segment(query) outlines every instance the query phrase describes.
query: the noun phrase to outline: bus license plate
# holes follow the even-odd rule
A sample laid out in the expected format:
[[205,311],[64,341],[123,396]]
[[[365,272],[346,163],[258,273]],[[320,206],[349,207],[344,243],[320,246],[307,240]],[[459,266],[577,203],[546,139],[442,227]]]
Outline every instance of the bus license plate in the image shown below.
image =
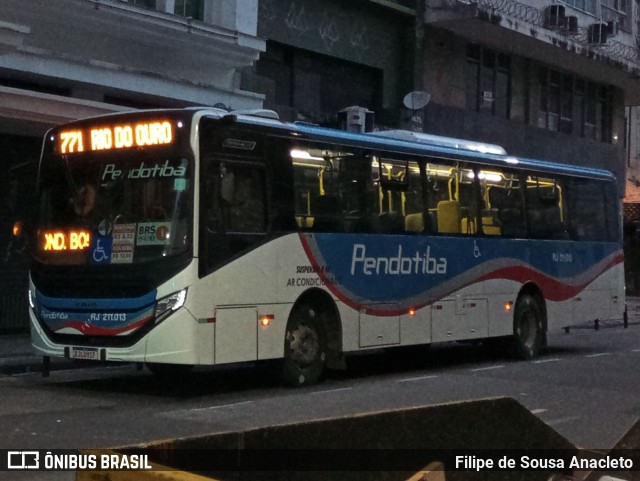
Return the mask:
[[70,350],[70,358],[72,359],[95,360],[99,360],[99,352],[98,348],[80,347],[72,347]]

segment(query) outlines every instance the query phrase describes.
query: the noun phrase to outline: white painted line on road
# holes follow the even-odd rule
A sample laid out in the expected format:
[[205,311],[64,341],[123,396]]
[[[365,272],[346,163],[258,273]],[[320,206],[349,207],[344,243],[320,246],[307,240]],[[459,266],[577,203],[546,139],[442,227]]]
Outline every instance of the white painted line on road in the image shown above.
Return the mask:
[[350,387],[343,387],[345,388],[340,388],[324,390],[316,391],[311,392],[310,394],[321,394],[338,392],[343,391],[351,390],[354,388]]
[[551,420],[545,421],[548,425],[552,426],[569,422],[575,421],[581,419],[581,416],[566,416],[568,417],[559,418]]
[[537,409],[531,410],[531,413],[536,414],[541,414],[547,412],[547,411],[548,410],[540,408],[542,409]]
[[190,409],[187,411],[194,412],[207,411],[211,410],[229,408],[233,408],[239,406],[253,403],[253,401],[244,401],[240,402],[227,404],[211,406],[202,408],[196,408]]
[[538,364],[561,361],[563,359],[559,358],[551,358],[547,359],[542,359],[533,361],[533,363]]
[[506,367],[503,365],[494,365],[496,366],[491,366],[480,368],[471,369],[470,371],[473,372],[485,371],[490,370],[500,369]]
[[606,352],[604,353],[599,353],[595,354],[587,355],[584,357],[590,358],[594,358],[598,357],[607,356],[611,355],[611,353]]
[[424,380],[433,379],[438,377],[438,375],[425,375],[427,376],[414,377],[410,378],[406,378],[396,381],[401,383],[408,382],[416,382]]
[[635,349],[633,350],[631,351],[633,352],[640,352],[640,349]]

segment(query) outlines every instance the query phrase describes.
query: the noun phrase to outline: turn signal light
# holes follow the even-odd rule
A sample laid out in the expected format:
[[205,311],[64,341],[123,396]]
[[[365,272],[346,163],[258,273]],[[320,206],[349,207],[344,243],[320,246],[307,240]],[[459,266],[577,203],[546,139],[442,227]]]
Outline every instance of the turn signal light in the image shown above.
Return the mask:
[[19,237],[22,235],[23,231],[23,225],[22,221],[17,221],[13,224],[12,233],[14,237]]
[[267,327],[272,323],[270,322],[274,319],[274,315],[264,315],[260,317],[259,322],[262,327]]

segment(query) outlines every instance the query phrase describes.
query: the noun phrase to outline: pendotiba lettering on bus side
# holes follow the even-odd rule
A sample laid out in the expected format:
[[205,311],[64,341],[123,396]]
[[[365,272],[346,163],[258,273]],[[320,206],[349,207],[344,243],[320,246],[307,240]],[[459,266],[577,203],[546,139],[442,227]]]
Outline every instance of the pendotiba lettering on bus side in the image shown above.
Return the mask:
[[386,257],[375,257],[367,256],[366,247],[364,244],[354,244],[352,253],[351,270],[351,274],[361,273],[365,275],[378,275],[382,274],[386,275],[437,274],[447,274],[447,259],[443,257],[437,258],[431,256],[431,247],[427,246],[424,252],[420,252],[416,250],[415,254],[408,256],[404,256],[402,246],[398,246],[397,255]]

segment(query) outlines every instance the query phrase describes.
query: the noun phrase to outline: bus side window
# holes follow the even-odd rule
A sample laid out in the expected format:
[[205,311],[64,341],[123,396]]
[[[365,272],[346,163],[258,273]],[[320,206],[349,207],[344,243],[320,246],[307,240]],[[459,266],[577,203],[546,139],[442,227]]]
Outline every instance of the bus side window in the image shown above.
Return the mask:
[[572,238],[576,240],[605,241],[610,236],[606,229],[605,202],[604,193],[602,184],[597,182],[586,179],[571,179],[568,186],[568,191],[567,195],[569,203],[570,223],[570,230]]
[[524,219],[524,210],[523,195],[520,186],[520,178],[514,174],[504,173],[502,181],[498,184],[491,186],[487,195],[488,206],[492,215],[495,219],[494,224],[500,226],[500,232],[503,237],[526,237],[526,225]]
[[561,199],[562,188],[556,179],[536,177],[527,179],[527,212],[529,223],[530,234],[532,238],[553,239],[562,239],[567,237],[567,231],[564,224],[564,217],[562,211],[562,197]]
[[262,240],[266,231],[266,172],[260,165],[245,163],[212,160],[204,163],[202,183],[204,191],[201,200],[201,227],[202,231],[201,244],[202,256],[201,273],[208,273],[217,264],[226,260]]
[[[224,202],[226,211],[225,226],[228,232],[249,233],[262,233],[266,232],[265,219],[264,196],[264,175],[262,171],[256,168],[242,168],[234,168],[235,172],[227,173],[221,180],[221,202]],[[233,181],[233,185],[225,186],[225,180],[230,178],[229,184]]]

